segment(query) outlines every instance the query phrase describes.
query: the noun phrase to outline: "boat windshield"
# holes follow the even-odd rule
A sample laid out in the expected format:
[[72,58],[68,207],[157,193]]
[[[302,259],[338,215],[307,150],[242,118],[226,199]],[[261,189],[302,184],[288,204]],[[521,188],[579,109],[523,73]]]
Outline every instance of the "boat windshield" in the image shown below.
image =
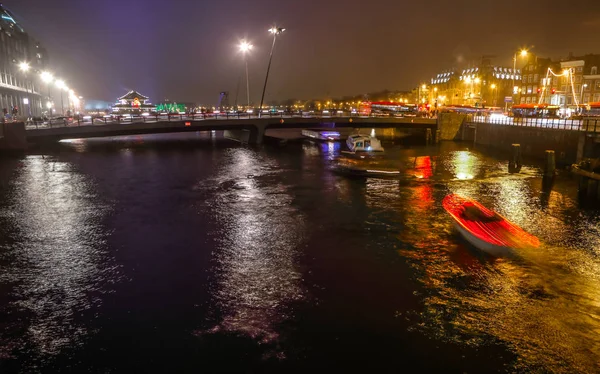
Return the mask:
[[488,222],[493,222],[500,221],[503,219],[495,213],[490,214],[483,211],[478,207],[470,203],[466,203],[463,207],[462,215],[465,219],[473,221]]

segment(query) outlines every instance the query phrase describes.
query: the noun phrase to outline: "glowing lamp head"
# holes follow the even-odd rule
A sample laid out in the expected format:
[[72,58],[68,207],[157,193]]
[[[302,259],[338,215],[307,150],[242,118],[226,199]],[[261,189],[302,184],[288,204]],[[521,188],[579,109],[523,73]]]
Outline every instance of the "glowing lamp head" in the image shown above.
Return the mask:
[[481,82],[480,78],[476,77],[478,78],[475,78],[474,82],[478,84],[479,83]]
[[246,53],[250,51],[253,47],[254,46],[246,41],[242,41],[239,46],[239,49],[242,53]]
[[271,34],[278,35],[282,33],[286,30],[285,28],[277,27],[273,27],[268,30]]
[[494,89],[496,89],[496,85],[495,84],[491,84],[491,88]]
[[524,49],[520,51],[520,56],[522,57],[526,57],[528,55],[528,51]]
[[41,73],[41,78],[45,83],[49,83],[53,81],[54,78],[52,74],[46,71]]
[[55,83],[56,86],[60,89],[65,89],[66,87],[66,85],[64,81],[62,80],[57,80]]
[[424,83],[421,87],[424,91],[427,87]]
[[29,63],[25,62],[21,62],[19,65],[19,69],[24,72],[27,72],[30,68],[30,67]]

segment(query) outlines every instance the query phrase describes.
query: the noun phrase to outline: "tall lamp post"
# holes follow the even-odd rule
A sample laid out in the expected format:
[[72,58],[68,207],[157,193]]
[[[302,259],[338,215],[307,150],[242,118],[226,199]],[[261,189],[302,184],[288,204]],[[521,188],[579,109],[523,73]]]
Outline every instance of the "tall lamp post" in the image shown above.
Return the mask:
[[[513,100],[513,104],[514,106],[517,91],[519,91],[515,89],[515,79],[517,75],[516,70],[517,54],[518,53],[515,53],[513,59],[512,83],[512,87],[513,93],[512,92]],[[529,54],[527,49],[522,49],[522,50],[518,52],[519,57],[525,57]]]
[[22,71],[25,76],[25,85],[27,98],[26,99],[26,103],[28,107],[28,114],[30,118],[31,116],[31,99],[29,93],[29,86],[27,77],[27,73],[30,69],[30,67],[29,63],[25,62],[21,62],[19,65],[19,69]]
[[63,96],[63,92],[66,88],[67,89],[65,82],[62,80],[57,80],[55,83],[57,87],[58,89],[59,87],[61,98],[61,111],[63,116],[65,115],[64,106]]
[[248,63],[247,55],[249,52],[253,47],[254,46],[246,41],[242,41],[239,47],[239,50],[243,53],[244,57],[245,66],[247,95],[247,103],[248,109],[250,106],[250,99],[249,84]]
[[584,105],[583,94],[584,89],[589,86],[587,85],[589,84],[583,84],[581,87],[580,102],[582,106]]
[[262,107],[264,102],[264,98],[268,80],[273,54],[277,36],[285,31],[285,28],[277,27],[275,26],[268,30],[273,36],[273,41],[269,59],[268,66],[266,74],[265,81],[262,93],[260,105],[259,110],[259,117],[262,116]]
[[48,100],[46,104],[46,106],[50,112],[50,115],[52,115],[51,108],[52,108],[50,90],[50,84],[53,82],[54,78],[52,74],[46,71],[41,73],[41,78],[44,83],[46,83],[48,90]]

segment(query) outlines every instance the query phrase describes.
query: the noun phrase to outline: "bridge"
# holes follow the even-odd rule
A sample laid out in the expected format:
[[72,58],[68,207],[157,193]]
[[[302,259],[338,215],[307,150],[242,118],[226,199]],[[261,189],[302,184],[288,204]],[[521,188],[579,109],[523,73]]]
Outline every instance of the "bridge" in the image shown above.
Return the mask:
[[343,128],[359,128],[363,127],[376,128],[437,129],[437,121],[433,119],[410,117],[387,117],[343,116],[325,117],[321,116],[283,115],[258,117],[247,115],[218,115],[194,114],[182,115],[164,115],[117,118],[110,117],[92,118],[88,117],[78,120],[61,119],[42,123],[28,123],[25,128],[25,134],[28,143],[41,143],[54,142],[65,139],[165,133],[189,132],[219,130],[227,132],[231,137],[247,143],[258,144],[262,142],[266,129],[320,129]]

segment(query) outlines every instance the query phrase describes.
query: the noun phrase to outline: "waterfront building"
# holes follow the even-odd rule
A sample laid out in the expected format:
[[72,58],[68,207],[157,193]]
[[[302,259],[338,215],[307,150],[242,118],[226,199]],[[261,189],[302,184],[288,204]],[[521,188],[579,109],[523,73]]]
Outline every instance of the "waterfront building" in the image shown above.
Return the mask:
[[134,90],[130,90],[127,94],[117,99],[117,103],[112,106],[113,113],[118,114],[138,114],[154,112],[156,108],[149,101],[149,97],[147,97]]
[[522,77],[518,91],[518,96],[517,103],[522,104],[536,104],[540,103],[547,104],[552,104],[553,99],[557,94],[558,78],[551,73],[560,71],[560,63],[554,62],[549,58],[541,58],[530,53],[529,57],[522,69]]
[[432,78],[429,87],[422,87],[420,97],[424,91],[433,107],[438,107],[446,105],[465,105],[477,107],[500,107],[505,106],[512,97],[514,87],[513,82],[521,81],[521,70],[492,64],[491,58],[484,56],[481,60],[467,65],[463,68],[455,68],[444,71]]
[[0,108],[12,113],[13,108],[17,108],[19,115],[29,115],[38,116],[42,114],[44,98],[40,92],[40,83],[38,75],[48,65],[48,55],[45,49],[15,20],[15,16],[0,3]]
[[596,54],[589,54],[582,56],[575,56],[571,55],[554,66],[552,77],[553,88],[550,103],[554,105],[558,105],[566,109],[578,110],[587,104],[600,101],[600,75],[597,70],[600,68],[600,55]]

